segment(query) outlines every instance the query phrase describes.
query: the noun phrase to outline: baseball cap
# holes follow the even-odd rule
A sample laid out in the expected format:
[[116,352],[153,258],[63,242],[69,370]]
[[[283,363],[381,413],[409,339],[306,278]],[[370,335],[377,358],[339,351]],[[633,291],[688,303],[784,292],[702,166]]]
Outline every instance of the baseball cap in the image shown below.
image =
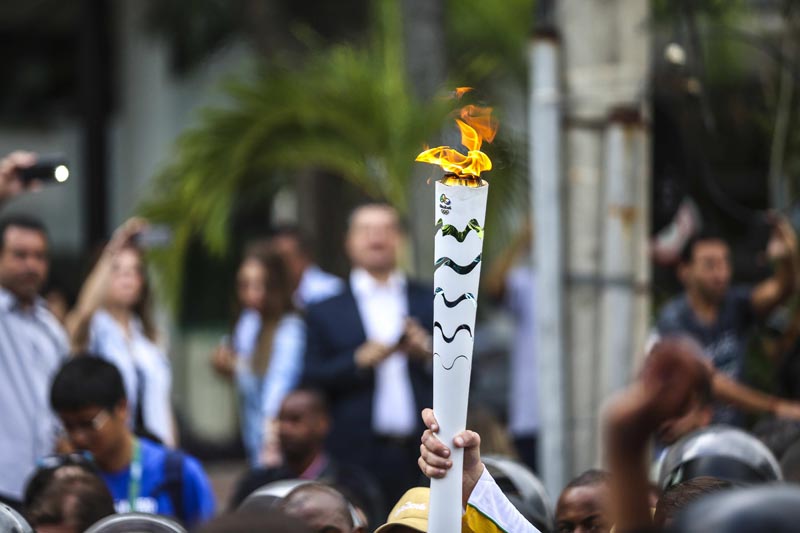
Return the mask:
[[380,533],[385,532],[394,526],[404,526],[423,533],[427,532],[428,521],[430,489],[426,487],[416,487],[407,491],[400,499],[389,514],[387,523],[376,529],[374,533]]

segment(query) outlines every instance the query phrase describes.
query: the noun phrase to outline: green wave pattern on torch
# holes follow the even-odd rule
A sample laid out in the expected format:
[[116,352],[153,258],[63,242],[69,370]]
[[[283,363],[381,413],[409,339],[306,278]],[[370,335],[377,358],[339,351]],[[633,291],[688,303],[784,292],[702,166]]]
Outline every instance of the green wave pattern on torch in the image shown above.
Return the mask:
[[471,219],[464,230],[459,230],[453,225],[443,223],[443,219],[439,218],[437,221],[435,228],[435,233],[438,233],[441,229],[443,236],[453,236],[458,242],[463,243],[469,233],[474,230],[480,239],[483,240],[484,230],[475,218]]
[[440,287],[437,287],[434,292],[434,300],[440,293],[442,296],[442,298],[445,304],[449,309],[455,307],[464,300],[468,300],[472,302],[473,306],[477,308],[477,302],[473,293],[467,293],[460,295],[455,301],[448,300],[444,293],[444,289]]
[[434,272],[443,266],[447,266],[460,275],[466,275],[473,271],[480,263],[482,255],[480,253],[472,262],[467,265],[460,265],[448,257],[439,258],[434,264]]

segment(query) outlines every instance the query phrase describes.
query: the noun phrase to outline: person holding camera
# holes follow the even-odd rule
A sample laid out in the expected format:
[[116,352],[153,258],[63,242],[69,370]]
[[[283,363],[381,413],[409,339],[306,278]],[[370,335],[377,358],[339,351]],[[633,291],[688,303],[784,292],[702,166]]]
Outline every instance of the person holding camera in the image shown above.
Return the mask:
[[[47,278],[49,269],[48,239],[45,227],[35,218],[16,215],[7,217],[0,223],[0,368],[0,403],[3,407],[0,422],[0,501],[19,509],[25,480],[34,471],[38,459],[53,452],[56,439],[57,422],[47,403],[47,394],[50,379],[68,353],[68,341],[64,330],[47,308],[39,293]],[[15,152],[0,160],[0,204],[30,189],[32,185],[23,178],[23,170],[36,164],[36,155],[28,152]]]
[[132,218],[117,229],[81,289],[76,307],[68,316],[66,322],[73,353],[89,352],[96,353],[115,365],[123,376],[132,426],[136,433],[153,439],[173,448],[176,443],[171,404],[171,370],[169,360],[159,341],[152,316],[150,292],[143,255],[136,238],[146,230],[148,224],[143,219]]

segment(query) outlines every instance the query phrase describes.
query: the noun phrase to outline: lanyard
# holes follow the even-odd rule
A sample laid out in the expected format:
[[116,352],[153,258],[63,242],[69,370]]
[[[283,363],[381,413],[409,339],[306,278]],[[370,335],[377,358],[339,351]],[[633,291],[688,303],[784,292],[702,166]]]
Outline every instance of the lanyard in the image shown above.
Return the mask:
[[139,495],[142,475],[141,448],[139,439],[134,437],[133,442],[132,461],[130,467],[130,477],[128,489],[128,499],[131,512],[136,512],[136,503]]

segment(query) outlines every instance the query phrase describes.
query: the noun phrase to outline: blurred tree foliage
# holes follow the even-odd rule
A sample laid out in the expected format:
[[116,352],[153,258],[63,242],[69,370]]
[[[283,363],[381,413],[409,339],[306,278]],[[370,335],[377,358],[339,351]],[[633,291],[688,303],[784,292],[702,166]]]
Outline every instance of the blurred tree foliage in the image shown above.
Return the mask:
[[[425,102],[415,97],[404,67],[402,20],[396,1],[378,0],[372,3],[375,15],[369,38],[361,45],[350,43],[328,45],[314,40],[300,62],[278,58],[264,63],[253,72],[225,82],[223,90],[229,98],[228,106],[203,110],[198,125],[184,133],[178,141],[174,159],[154,181],[152,197],[142,207],[142,213],[155,221],[171,224],[176,234],[171,249],[153,253],[174,303],[183,283],[186,254],[196,238],[212,253],[219,255],[229,251],[232,214],[240,196],[270,196],[287,182],[287,172],[310,168],[324,170],[354,185],[371,197],[389,201],[403,212],[408,210],[409,181],[416,155],[426,143],[434,142],[456,104],[442,95]],[[497,163],[490,176],[493,188],[491,211],[500,219],[526,198],[517,192],[524,181],[524,168],[515,160],[514,140],[501,135],[486,151]],[[521,61],[508,68],[508,42],[477,58],[474,65],[468,58],[460,58],[458,77],[470,69],[488,74],[504,68],[511,72],[521,67]],[[486,8],[469,14],[474,17],[490,17]],[[522,40],[527,31],[520,26]],[[516,50],[521,59],[523,46]]]
[[309,30],[323,42],[327,44],[364,37],[367,33],[370,0],[339,0],[335,2],[321,2],[309,0],[148,0],[144,24],[151,34],[166,41],[170,46],[173,67],[177,73],[183,74],[205,61],[209,55],[234,40],[243,38],[265,58],[274,58],[297,52],[303,48],[302,38],[297,37]]

